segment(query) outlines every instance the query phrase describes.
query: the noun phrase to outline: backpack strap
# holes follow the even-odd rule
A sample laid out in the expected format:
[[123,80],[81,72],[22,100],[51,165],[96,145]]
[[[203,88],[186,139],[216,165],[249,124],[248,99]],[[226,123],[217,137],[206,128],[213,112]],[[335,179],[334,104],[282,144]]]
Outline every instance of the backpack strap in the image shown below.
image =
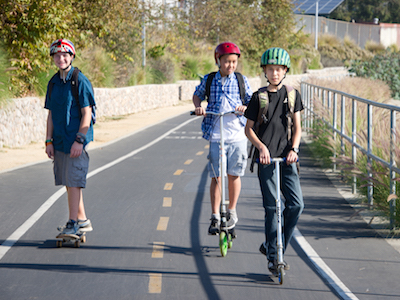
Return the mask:
[[[257,120],[254,125],[253,129],[257,136],[261,139],[259,135],[259,129],[260,125],[267,122],[267,117],[266,117],[269,105],[269,98],[268,94],[267,87],[263,87],[258,90],[258,97],[259,107]],[[250,166],[250,171],[253,172],[254,168],[254,164],[256,160],[256,154],[254,145],[252,144],[250,149],[248,158],[252,158],[252,160]]]
[[78,104],[78,106],[80,106],[79,99],[79,82],[78,78],[79,74],[81,71],[76,67],[75,66],[72,74],[71,83],[71,88],[73,97],[74,97]]
[[287,118],[288,134],[288,139],[289,141],[292,137],[292,131],[293,121],[294,109],[296,97],[296,93],[293,87],[291,86],[285,85],[287,92],[287,98],[288,108]]
[[236,77],[237,77],[239,88],[240,97],[243,105],[245,104],[245,94],[246,90],[243,75],[241,73],[237,72],[235,72]]
[[210,91],[212,82],[217,72],[211,72],[207,78],[205,92],[205,97],[207,101],[209,100],[210,96]]

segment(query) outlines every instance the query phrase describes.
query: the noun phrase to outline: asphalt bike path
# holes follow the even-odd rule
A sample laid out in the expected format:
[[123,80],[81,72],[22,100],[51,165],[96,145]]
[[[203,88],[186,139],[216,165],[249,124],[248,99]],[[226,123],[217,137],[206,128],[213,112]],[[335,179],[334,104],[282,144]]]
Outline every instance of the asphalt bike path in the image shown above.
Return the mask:
[[[298,224],[300,246],[294,239],[284,258],[291,266],[281,287],[269,273],[265,257],[257,251],[264,237],[263,207],[256,174],[247,172],[242,181],[242,191],[238,206],[239,222],[237,226],[238,237],[224,259],[220,255],[217,237],[207,235],[210,213],[209,188],[210,181],[206,170],[207,142],[201,138],[200,119],[185,114],[147,128],[131,136],[90,152],[91,162],[87,188],[84,192],[87,211],[95,230],[87,235],[88,241],[78,249],[71,247],[55,248],[56,227],[65,223],[67,214],[66,197],[63,193],[7,251],[0,259],[0,299],[70,299],[72,293],[86,299],[248,299],[391,299],[399,299],[398,279],[400,258],[398,253],[360,218],[347,203],[322,171],[313,163],[305,143],[301,148],[301,178],[306,208]],[[48,162],[0,174],[0,216],[3,221],[0,230],[1,244],[48,199],[61,188],[53,186],[52,163]],[[332,279],[332,272],[340,281]],[[321,264],[317,258],[324,262],[326,267]]]

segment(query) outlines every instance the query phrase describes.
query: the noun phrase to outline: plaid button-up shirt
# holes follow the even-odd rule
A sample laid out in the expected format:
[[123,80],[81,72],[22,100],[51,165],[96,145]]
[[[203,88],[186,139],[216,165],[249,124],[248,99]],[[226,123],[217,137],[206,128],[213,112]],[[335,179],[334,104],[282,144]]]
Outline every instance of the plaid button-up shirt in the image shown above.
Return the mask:
[[[222,78],[220,73],[218,70],[213,80],[210,89],[210,99],[208,99],[207,111],[211,111],[216,113],[220,112],[220,108],[223,96],[227,99],[233,110],[238,106],[245,105],[247,106],[250,101],[252,95],[252,91],[247,78],[243,76],[246,91],[245,94],[244,105],[242,102],[240,95],[239,84],[235,74],[233,73],[228,76],[223,87],[222,84]],[[218,116],[212,115],[208,115],[203,119],[202,126],[203,138],[210,140],[213,128]],[[201,83],[196,88],[194,95],[198,96],[202,101],[205,100],[205,94],[206,82],[209,75],[205,75]],[[238,116],[244,128],[247,119],[243,116]]]

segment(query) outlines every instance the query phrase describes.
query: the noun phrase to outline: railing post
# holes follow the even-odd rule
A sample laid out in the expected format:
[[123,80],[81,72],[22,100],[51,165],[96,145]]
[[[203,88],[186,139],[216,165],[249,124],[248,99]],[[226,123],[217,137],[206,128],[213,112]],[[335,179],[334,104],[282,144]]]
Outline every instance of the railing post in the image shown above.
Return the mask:
[[368,164],[367,168],[368,172],[368,181],[367,194],[368,202],[372,209],[373,201],[373,184],[371,179],[372,177],[372,159],[371,157],[372,149],[372,107],[369,103],[368,105],[367,130],[368,143],[367,146],[367,158]]
[[333,154],[334,162],[333,167],[333,171],[336,172],[336,159],[337,155],[336,150],[336,140],[337,132],[336,134],[337,126],[337,94],[335,93],[333,93],[333,115],[333,135],[334,145],[333,149],[334,153]]
[[345,98],[342,94],[341,96],[341,155],[344,155],[345,153],[344,137],[345,131]]
[[[355,145],[357,141],[357,103],[353,98],[352,101],[352,161],[355,166],[357,162],[357,149]],[[357,179],[355,175],[353,175],[352,193],[354,194],[356,193],[357,185]]]
[[[396,180],[395,182],[396,175],[394,171],[393,172],[393,167],[395,167],[395,154],[396,132],[396,111],[392,110],[391,109],[390,118],[390,125],[391,129],[390,138],[390,188],[391,194],[396,195]],[[390,201],[390,229],[395,229],[396,211],[396,198],[395,198]]]

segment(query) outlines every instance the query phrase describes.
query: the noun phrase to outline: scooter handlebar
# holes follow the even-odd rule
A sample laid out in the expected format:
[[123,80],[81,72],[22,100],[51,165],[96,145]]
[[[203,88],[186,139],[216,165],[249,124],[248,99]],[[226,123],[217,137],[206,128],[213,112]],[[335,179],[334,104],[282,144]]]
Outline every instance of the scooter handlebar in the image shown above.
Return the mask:
[[[228,114],[243,115],[243,112],[237,111],[232,111],[220,113],[218,113],[210,111],[206,111],[206,114],[221,116],[227,115]],[[196,111],[190,111],[190,115],[196,115],[195,112]]]
[[[281,158],[273,158],[271,159],[271,163],[278,162],[276,161],[281,162],[286,162],[287,158],[285,157]],[[256,163],[260,163],[260,161],[258,157],[256,160]],[[300,161],[299,160],[298,158],[296,162]]]

